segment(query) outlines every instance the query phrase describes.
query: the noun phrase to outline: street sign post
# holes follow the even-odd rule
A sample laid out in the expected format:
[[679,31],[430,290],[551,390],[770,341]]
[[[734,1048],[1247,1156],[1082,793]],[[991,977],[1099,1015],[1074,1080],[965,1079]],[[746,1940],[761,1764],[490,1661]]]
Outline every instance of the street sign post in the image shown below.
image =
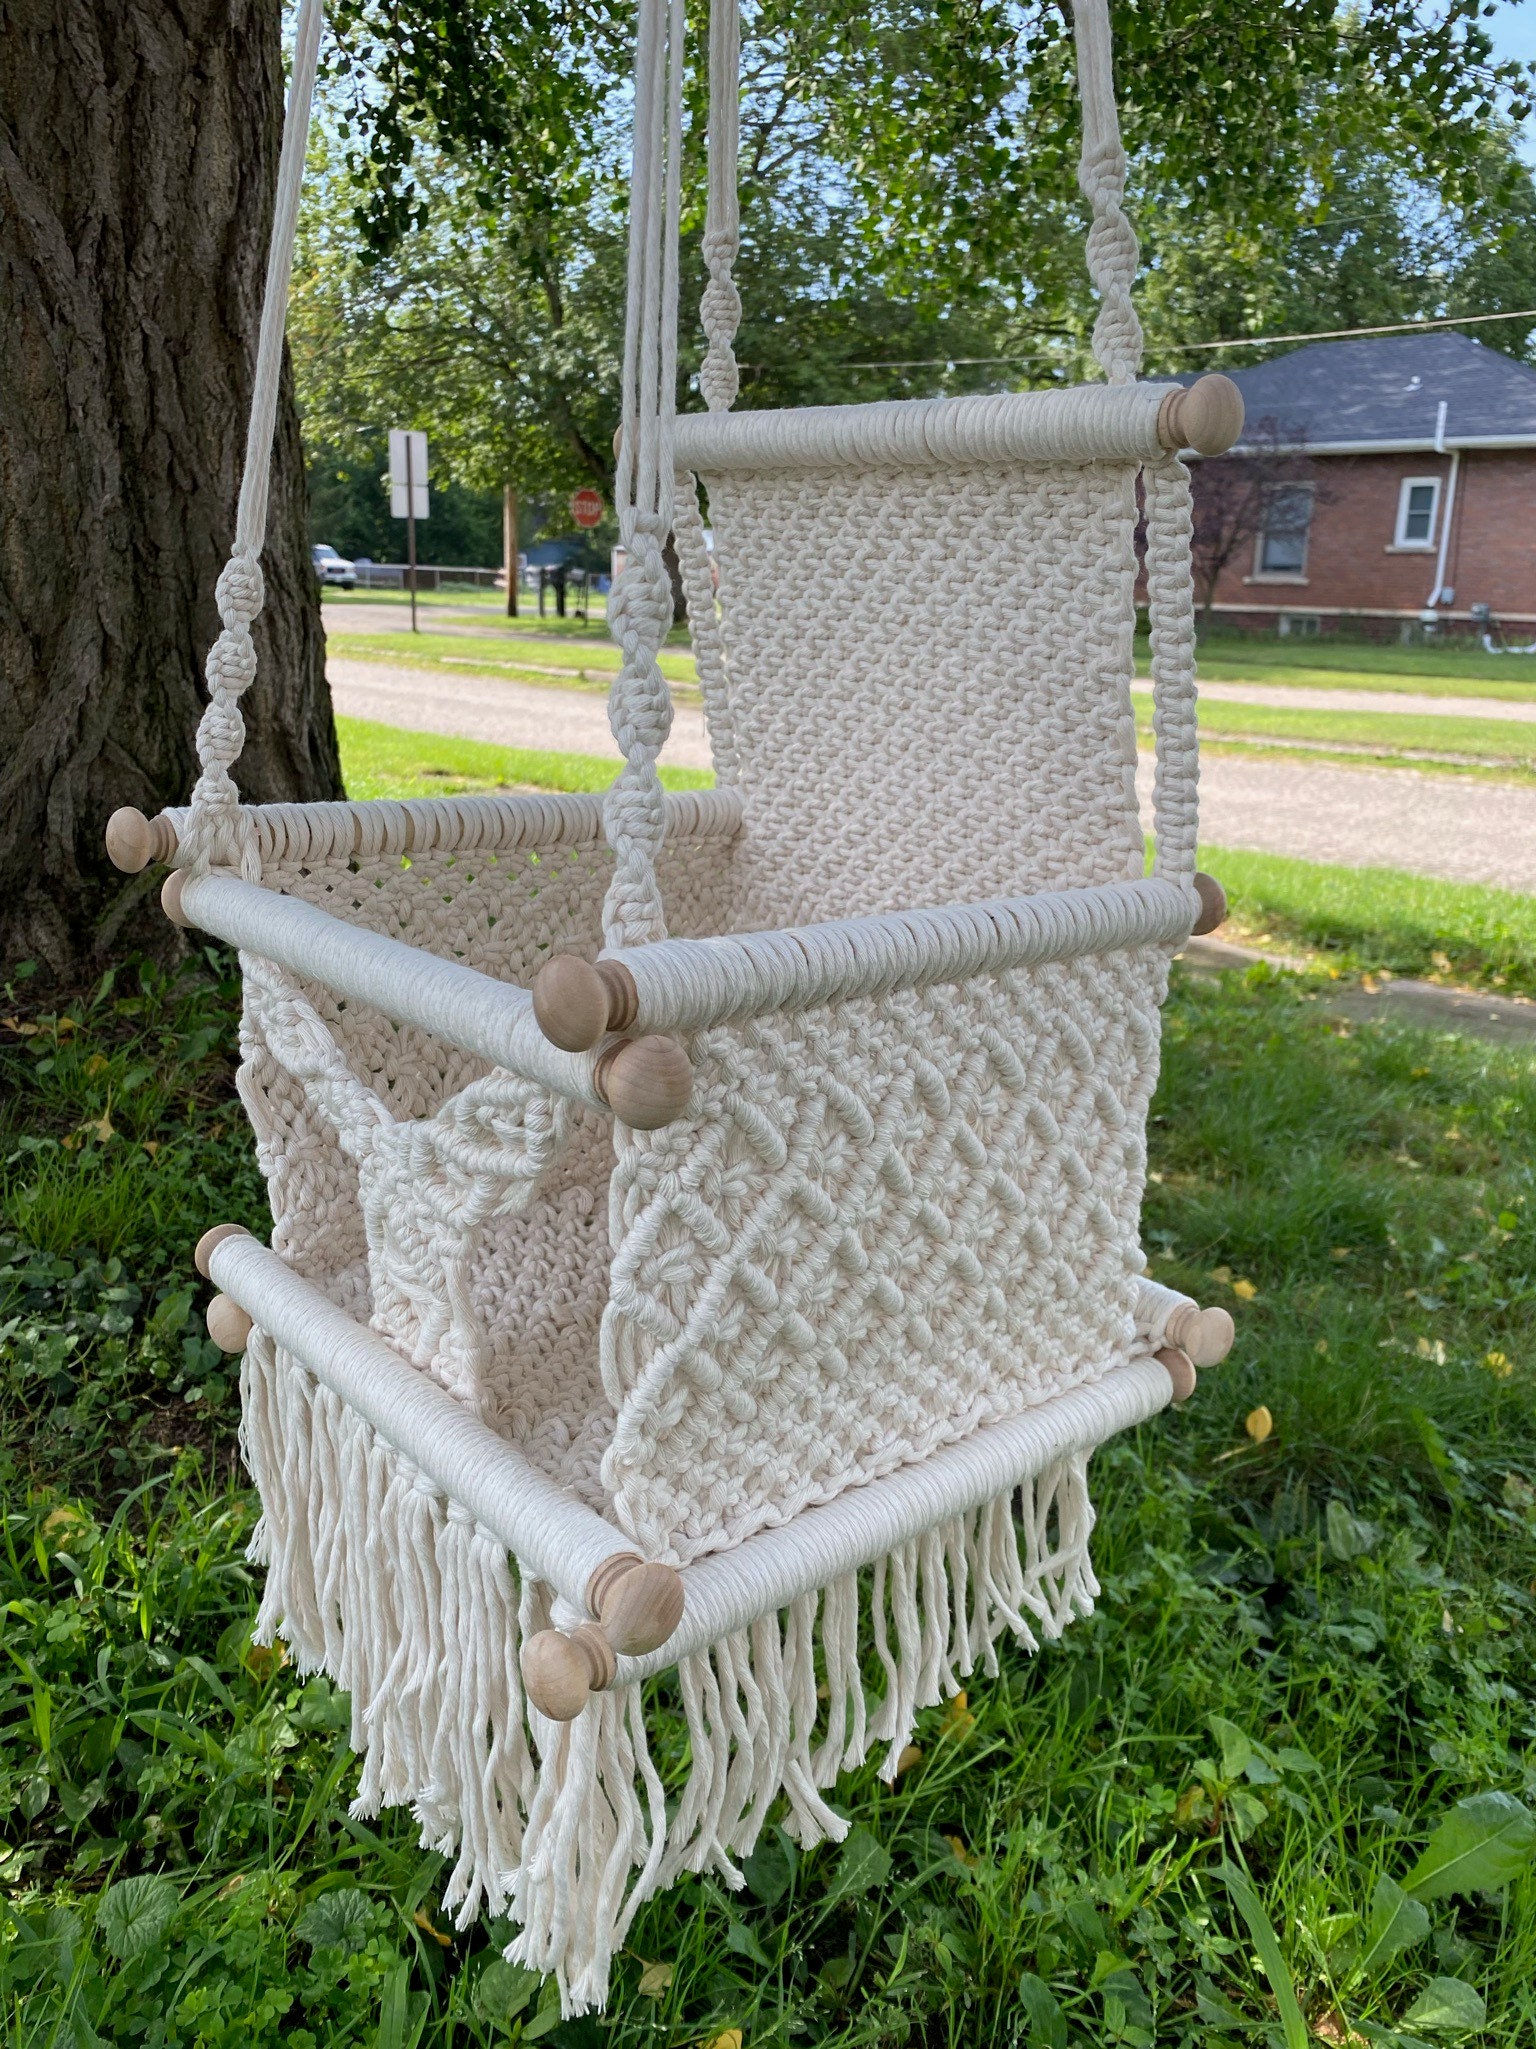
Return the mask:
[[573,520],[578,527],[589,529],[597,527],[604,517],[605,505],[601,493],[593,487],[584,487],[573,492],[569,501],[569,509]]
[[407,556],[411,609],[411,631],[417,632],[417,593],[416,520],[429,517],[427,436],[420,430],[390,429],[391,512],[393,517],[405,519],[407,527]]

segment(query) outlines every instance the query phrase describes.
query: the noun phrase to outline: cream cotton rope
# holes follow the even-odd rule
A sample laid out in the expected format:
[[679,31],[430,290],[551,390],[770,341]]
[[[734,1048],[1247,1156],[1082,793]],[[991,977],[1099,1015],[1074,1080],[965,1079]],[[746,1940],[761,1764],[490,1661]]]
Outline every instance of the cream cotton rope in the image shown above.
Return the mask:
[[[617,513],[626,559],[609,611],[622,659],[609,714],[625,763],[609,792],[242,807],[230,775],[243,734],[289,267],[320,26],[320,0],[301,0],[241,498],[190,808],[129,821],[127,866],[173,857],[167,910],[240,948],[245,987],[239,1077],[274,1215],[270,1248],[227,1228],[204,1238],[197,1261],[224,1292],[209,1321],[243,1352],[242,1445],[263,1505],[252,1553],[266,1567],[258,1634],[348,1690],[360,1816],[405,1803],[448,1863],[447,1911],[513,1917],[512,1958],[558,1976],[565,2013],[599,2006],[637,1907],[684,1871],[733,1885],[770,1816],[808,1845],[847,1830],[829,1796],[840,1772],[874,1755],[890,1777],[924,1710],[997,1666],[1002,1637],[1034,1650],[1093,1607],[1091,1452],[1185,1393],[1231,1342],[1231,1321],[1147,1280],[1138,1230],[1168,962],[1197,919],[1197,758],[1187,430],[1205,454],[1236,439],[1231,399],[1136,382],[1141,350],[1105,0],[1076,0],[1089,273],[1101,300],[1093,347],[1106,381],[1065,390],[737,414],[739,21],[727,0],[712,11],[701,411],[675,417],[685,9],[681,0],[640,0]],[[673,621],[667,538],[676,542],[718,787],[669,795],[656,771],[672,712],[658,657]],[[1155,693],[1157,858],[1145,874],[1131,702],[1140,479]],[[665,1786],[650,1751],[646,1680],[674,1671],[688,1764]]]

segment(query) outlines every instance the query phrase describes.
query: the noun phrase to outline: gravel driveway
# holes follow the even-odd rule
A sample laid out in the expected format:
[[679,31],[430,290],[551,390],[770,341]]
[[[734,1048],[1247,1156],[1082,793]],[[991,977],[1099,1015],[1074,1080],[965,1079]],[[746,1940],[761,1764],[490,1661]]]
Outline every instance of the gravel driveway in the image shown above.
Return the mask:
[[[1382,865],[1457,880],[1536,891],[1536,789],[1469,776],[1424,774],[1407,769],[1358,769],[1234,755],[1210,755],[1202,764],[1202,836],[1207,842],[1350,866]],[[617,757],[601,692],[539,687],[466,673],[449,674],[332,657],[327,667],[338,712],[412,730],[452,734],[506,745]],[[681,766],[710,766],[703,714],[696,707],[678,706],[662,761]],[[1144,817],[1150,822],[1152,757],[1143,753],[1138,776]],[[1266,688],[1262,700],[1274,703],[1280,693]],[[1337,704],[1343,693],[1314,693]]]

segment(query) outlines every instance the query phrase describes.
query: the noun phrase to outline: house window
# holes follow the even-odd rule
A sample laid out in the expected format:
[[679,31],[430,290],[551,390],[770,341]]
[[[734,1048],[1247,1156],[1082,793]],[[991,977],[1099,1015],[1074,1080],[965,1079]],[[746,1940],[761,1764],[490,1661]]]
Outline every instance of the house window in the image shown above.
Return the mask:
[[1313,492],[1309,486],[1286,486],[1273,489],[1265,500],[1263,525],[1259,538],[1257,572],[1260,576],[1299,577],[1305,572],[1309,532],[1313,507]]
[[1404,478],[1401,484],[1394,544],[1399,548],[1429,550],[1433,545],[1441,483],[1439,478]]

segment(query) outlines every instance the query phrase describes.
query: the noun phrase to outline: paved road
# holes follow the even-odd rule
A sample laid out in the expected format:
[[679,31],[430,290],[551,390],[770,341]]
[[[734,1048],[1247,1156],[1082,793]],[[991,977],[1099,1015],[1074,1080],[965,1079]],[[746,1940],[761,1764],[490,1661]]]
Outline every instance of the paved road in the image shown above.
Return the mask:
[[[1233,755],[1211,755],[1202,764],[1202,836],[1209,844],[1249,848],[1348,866],[1384,865],[1447,878],[1536,891],[1536,790],[1483,778],[1423,774],[1407,769],[1355,769]],[[331,657],[328,668],[338,711],[414,730],[457,734],[507,745],[617,757],[601,692],[539,687],[465,673],[453,674]],[[678,706],[663,761],[682,766],[710,765],[702,713],[695,707]],[[1152,757],[1142,755],[1139,779],[1144,816],[1150,819]]]

